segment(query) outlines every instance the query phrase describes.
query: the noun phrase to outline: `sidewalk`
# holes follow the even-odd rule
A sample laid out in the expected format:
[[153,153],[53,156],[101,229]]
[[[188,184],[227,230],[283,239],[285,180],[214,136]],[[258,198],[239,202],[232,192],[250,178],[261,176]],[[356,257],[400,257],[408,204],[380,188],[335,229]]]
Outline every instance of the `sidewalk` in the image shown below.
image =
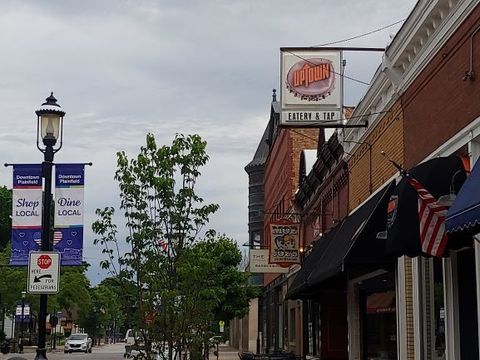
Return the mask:
[[[236,349],[224,344],[220,344],[219,347],[219,355],[218,359],[221,360],[239,360],[238,351],[238,349]],[[212,352],[210,355],[210,360],[216,360],[216,356]]]

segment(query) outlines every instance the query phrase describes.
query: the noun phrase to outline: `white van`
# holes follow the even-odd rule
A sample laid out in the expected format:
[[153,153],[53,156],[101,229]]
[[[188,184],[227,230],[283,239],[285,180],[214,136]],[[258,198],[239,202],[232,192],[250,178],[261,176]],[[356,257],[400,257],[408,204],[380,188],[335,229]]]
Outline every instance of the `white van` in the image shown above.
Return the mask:
[[136,351],[140,350],[144,348],[143,339],[142,333],[140,331],[132,329],[128,329],[125,335],[125,352],[124,356],[126,357],[131,355],[132,351]]

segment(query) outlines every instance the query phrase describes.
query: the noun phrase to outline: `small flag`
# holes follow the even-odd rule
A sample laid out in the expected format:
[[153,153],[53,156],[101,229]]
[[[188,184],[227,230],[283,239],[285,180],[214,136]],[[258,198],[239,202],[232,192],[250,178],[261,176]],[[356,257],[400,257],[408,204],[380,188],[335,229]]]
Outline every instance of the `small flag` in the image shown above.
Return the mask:
[[416,190],[418,199],[418,211],[420,227],[420,238],[423,252],[430,255],[441,257],[445,249],[447,242],[447,236],[445,232],[445,219],[447,211],[447,207],[439,204],[437,200],[426,190],[420,182],[410,176],[406,177],[410,185]]
[[163,252],[168,252],[168,242],[164,241],[166,240],[161,239],[159,241],[158,239],[158,244],[161,248]]

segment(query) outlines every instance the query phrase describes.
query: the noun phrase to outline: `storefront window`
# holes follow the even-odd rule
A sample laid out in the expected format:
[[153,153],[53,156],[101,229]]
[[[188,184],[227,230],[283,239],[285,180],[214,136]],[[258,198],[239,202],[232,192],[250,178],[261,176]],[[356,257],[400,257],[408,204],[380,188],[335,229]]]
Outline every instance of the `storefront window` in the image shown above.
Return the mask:
[[394,286],[394,277],[392,272],[384,275],[371,279],[365,281],[361,286],[361,296],[364,358],[368,360],[393,360],[397,359],[396,335],[396,300]]
[[445,340],[445,316],[444,293],[444,288],[442,264],[442,260],[438,258],[433,258],[434,280],[434,324],[434,349],[433,360],[440,360],[445,358],[446,343]]
[[320,355],[320,332],[319,321],[320,323],[319,314],[319,303],[313,300],[309,300],[307,304],[308,304],[308,311],[306,317],[307,342],[308,341],[307,347],[307,351],[308,355],[315,356]]
[[294,343],[296,339],[296,309],[294,308],[290,308],[290,312],[289,331],[289,341],[290,343]]

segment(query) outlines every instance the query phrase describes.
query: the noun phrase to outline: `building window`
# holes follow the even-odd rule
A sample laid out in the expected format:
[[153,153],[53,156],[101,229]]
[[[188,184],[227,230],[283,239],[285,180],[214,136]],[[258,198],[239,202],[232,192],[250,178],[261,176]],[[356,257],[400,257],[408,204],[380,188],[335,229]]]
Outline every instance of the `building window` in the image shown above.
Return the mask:
[[440,360],[445,358],[446,343],[445,334],[445,323],[444,284],[442,263],[442,259],[438,258],[421,258],[422,262],[421,271],[424,273],[421,275],[424,280],[423,293],[423,337],[425,360]]
[[363,338],[363,347],[364,359],[372,359],[393,360],[397,359],[396,319],[396,299],[394,273],[390,272],[364,281],[360,286],[360,303],[361,319]]
[[289,341],[290,343],[294,343],[296,339],[296,309],[294,308],[290,308],[289,330]]

